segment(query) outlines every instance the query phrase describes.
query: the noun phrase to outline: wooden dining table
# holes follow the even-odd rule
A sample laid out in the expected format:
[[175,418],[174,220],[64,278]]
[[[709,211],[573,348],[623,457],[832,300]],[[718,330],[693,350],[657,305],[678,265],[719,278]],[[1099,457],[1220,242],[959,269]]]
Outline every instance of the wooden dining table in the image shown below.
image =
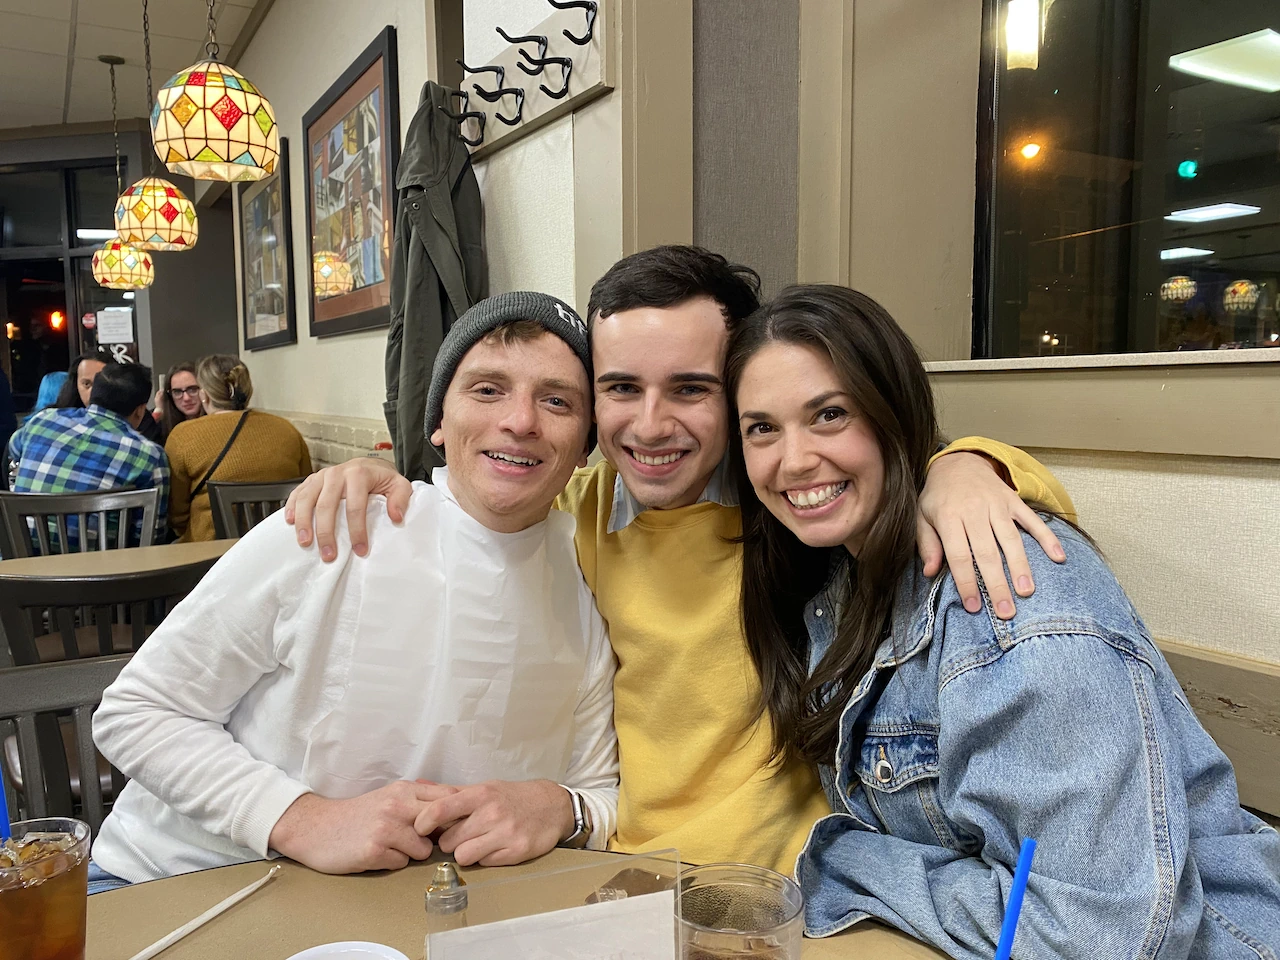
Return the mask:
[[[283,869],[273,881],[160,954],[157,960],[284,960],[309,947],[340,941],[370,941],[391,946],[412,960],[422,960],[425,934],[424,892],[433,869],[429,862],[413,864],[399,871],[342,876],[323,875],[288,860],[277,860]],[[86,960],[126,960],[235,892],[266,875],[270,865],[258,861],[139,884],[89,897]],[[801,957],[808,960],[938,960],[945,955],[875,921],[864,921],[831,938],[804,941]],[[616,859],[621,866],[630,860],[616,854],[558,849],[527,864],[512,867],[466,868],[460,872],[472,890],[481,883]],[[542,882],[559,883],[553,873]]]
[[99,551],[76,552],[35,557],[0,560],[0,577],[19,579],[93,579],[122,577],[202,564],[209,567],[239,541],[232,539],[191,543],[180,543]]

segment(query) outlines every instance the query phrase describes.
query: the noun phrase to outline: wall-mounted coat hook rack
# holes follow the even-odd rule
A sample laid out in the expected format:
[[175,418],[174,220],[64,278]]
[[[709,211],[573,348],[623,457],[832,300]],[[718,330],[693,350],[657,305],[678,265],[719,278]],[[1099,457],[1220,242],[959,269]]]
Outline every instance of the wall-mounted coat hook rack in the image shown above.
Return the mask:
[[508,126],[516,126],[522,119],[525,97],[525,90],[519,87],[503,88],[493,91],[486,91],[477,84],[473,84],[473,88],[476,94],[488,102],[496,102],[506,96],[514,96],[516,100],[516,112],[514,118],[507,118],[500,113],[494,112],[494,118]]
[[[471,150],[473,158],[481,160],[568,115],[613,89],[616,70],[615,0],[551,0],[540,23],[522,22],[518,33],[489,20],[488,24],[506,45],[481,66],[471,58],[457,61],[468,77],[461,85],[471,96],[462,113],[454,115],[459,121],[473,119],[473,113],[483,113],[489,123],[477,136],[484,142]],[[528,84],[516,72],[517,67],[527,76],[538,79]],[[554,71],[547,72],[548,65],[561,67],[558,83]],[[491,72],[496,84],[477,75]],[[464,124],[462,129],[474,134],[477,128]]]
[[[563,36],[576,45],[583,46],[590,44],[594,35],[594,26],[598,11],[597,4],[594,0],[547,0],[556,9],[584,9],[586,13],[586,33],[581,37],[574,36],[568,29],[562,30]],[[540,56],[546,56],[544,51]]]
[[497,33],[510,44],[520,44],[530,42],[538,44],[538,57],[543,58],[547,55],[548,39],[546,35],[532,35],[516,37],[511,36],[500,26],[495,28]]

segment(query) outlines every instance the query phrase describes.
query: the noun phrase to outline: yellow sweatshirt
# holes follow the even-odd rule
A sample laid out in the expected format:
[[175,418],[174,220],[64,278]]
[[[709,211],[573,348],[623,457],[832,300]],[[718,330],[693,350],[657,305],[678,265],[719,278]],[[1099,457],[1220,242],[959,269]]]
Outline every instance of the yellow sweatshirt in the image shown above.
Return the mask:
[[[618,533],[608,533],[616,471],[606,463],[576,472],[556,506],[577,518],[576,546],[583,574],[608,625],[618,664],[614,690],[621,773],[617,834],[611,848],[631,853],[675,847],[686,862],[738,861],[758,864],[790,874],[813,821],[831,812],[815,771],[803,763],[765,769],[772,737],[768,719],[750,722],[760,685],[739,625],[741,547],[730,542],[741,530],[740,510],[708,502],[672,510],[646,510]],[[1022,497],[1071,514],[1070,500],[1048,470],[1018,449],[970,437],[947,449],[980,451],[1002,463]]]

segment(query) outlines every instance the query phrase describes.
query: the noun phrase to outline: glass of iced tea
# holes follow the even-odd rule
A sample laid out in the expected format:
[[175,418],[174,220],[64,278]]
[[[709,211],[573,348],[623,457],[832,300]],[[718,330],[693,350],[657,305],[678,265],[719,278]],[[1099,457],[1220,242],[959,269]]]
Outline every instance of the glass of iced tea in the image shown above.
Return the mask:
[[12,823],[12,838],[0,843],[0,945],[7,960],[83,960],[85,954],[87,879],[91,833],[87,824],[74,819],[46,818]]
[[774,871],[753,865],[725,863],[690,868],[681,874],[680,919],[681,960],[799,960],[803,929],[803,899],[798,886],[790,879]]

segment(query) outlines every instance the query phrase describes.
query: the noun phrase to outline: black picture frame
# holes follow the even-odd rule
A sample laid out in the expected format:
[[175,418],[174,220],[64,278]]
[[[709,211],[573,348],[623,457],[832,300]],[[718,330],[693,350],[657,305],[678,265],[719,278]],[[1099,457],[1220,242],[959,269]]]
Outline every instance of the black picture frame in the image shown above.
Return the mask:
[[[387,25],[304,115],[304,168],[306,172],[307,282],[310,336],[323,337],[388,326],[390,322],[390,255],[396,211],[395,175],[400,153],[398,69],[395,28]],[[331,253],[349,266],[353,286],[347,291],[318,296],[314,272],[317,253]]]
[[[245,349],[259,350],[297,343],[295,270],[293,252],[288,139],[281,136],[279,157],[275,174],[255,182],[238,184],[236,201],[239,223],[239,232],[242,326]],[[272,332],[259,333],[264,322],[258,308],[265,297],[267,275],[284,281],[269,299],[283,309],[274,316],[285,325]],[[253,234],[264,229],[264,220],[270,223],[269,229],[275,238],[272,270],[267,269],[268,261],[261,251],[263,236]]]

